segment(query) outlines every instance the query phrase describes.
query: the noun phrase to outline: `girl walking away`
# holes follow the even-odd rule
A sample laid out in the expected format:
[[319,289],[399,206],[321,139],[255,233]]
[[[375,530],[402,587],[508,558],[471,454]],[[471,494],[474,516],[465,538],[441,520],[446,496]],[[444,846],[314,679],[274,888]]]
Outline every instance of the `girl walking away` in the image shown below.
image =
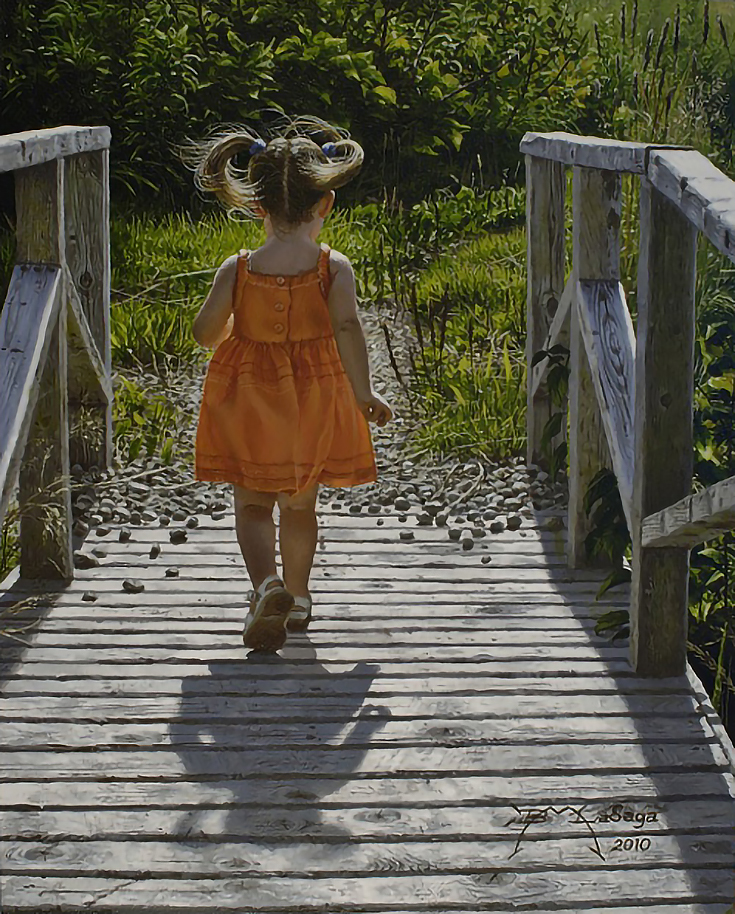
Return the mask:
[[[317,542],[316,506],[319,484],[347,487],[373,482],[378,477],[368,421],[382,426],[393,417],[389,405],[371,389],[366,346],[356,306],[355,279],[349,259],[316,239],[334,203],[335,191],[359,172],[364,150],[344,133],[315,118],[299,118],[267,142],[245,127],[190,145],[184,159],[194,168],[196,186],[215,195],[229,210],[263,220],[267,239],[260,247],[231,255],[219,267],[208,295],[194,321],[192,331],[197,343],[215,349],[204,383],[195,447],[195,479],[233,483],[236,533],[253,588],[243,634],[246,648],[276,651],[284,644],[288,631],[306,631],[313,612],[308,584]],[[273,510],[277,499],[280,511],[279,534],[284,578],[277,575]],[[240,153],[249,155],[247,171],[234,169],[232,158]]]

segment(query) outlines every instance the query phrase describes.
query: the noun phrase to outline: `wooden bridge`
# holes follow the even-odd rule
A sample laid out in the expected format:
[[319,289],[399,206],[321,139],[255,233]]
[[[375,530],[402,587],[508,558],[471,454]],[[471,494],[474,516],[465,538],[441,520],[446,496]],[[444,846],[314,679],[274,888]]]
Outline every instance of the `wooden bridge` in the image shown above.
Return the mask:
[[[697,152],[563,135],[528,135],[529,363],[537,349],[565,341],[571,352],[568,524],[563,530],[525,529],[486,537],[473,552],[458,551],[441,529],[417,525],[413,542],[399,539],[400,522],[321,509],[322,540],[312,581],[317,618],[308,636],[291,637],[280,655],[245,654],[240,637],[247,582],[231,520],[204,518],[176,545],[163,528],[134,527],[129,541],[95,538],[107,551],[98,568],[74,570],[70,494],[68,407],[75,400],[98,408],[108,433],[93,462],[108,467],[111,459],[107,129],[70,127],[0,138],[0,169],[16,171],[18,259],[0,321],[0,520],[15,490],[22,510],[20,563],[0,587],[3,612],[33,597],[38,625],[27,647],[5,636],[0,741],[0,899],[3,912],[355,912],[459,914],[505,911],[725,914],[735,897],[735,756],[729,739],[686,659],[688,549],[733,524],[733,479],[691,496],[695,245],[697,230],[735,260],[735,185]],[[632,585],[603,602],[631,609],[631,646],[612,645],[594,635],[595,593],[606,570],[585,567],[582,498],[588,481],[604,465],[615,469],[634,544]],[[641,247],[636,338],[619,281],[620,174],[628,172],[641,180]],[[542,363],[529,372],[528,455],[536,460],[550,408]],[[573,173],[573,275],[564,277],[566,167]],[[162,539],[173,579],[147,558],[151,546]],[[144,580],[143,594],[127,594],[120,585],[127,576]]]

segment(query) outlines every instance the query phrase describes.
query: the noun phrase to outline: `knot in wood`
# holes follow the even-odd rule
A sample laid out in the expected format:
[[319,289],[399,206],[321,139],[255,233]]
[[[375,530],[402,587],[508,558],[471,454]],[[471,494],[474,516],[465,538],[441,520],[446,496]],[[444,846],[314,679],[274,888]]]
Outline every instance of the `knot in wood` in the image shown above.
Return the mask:
[[667,408],[671,405],[672,397],[670,393],[664,393],[660,398],[660,402],[663,407]]

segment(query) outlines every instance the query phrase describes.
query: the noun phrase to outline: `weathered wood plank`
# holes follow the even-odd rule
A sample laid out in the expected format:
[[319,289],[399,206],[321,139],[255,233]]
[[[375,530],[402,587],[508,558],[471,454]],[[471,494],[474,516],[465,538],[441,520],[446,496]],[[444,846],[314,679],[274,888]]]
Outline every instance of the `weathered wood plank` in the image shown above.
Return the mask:
[[[113,392],[112,383],[86,317],[84,308],[75,287],[73,277],[65,269],[66,291],[70,306],[69,313],[69,398],[75,402],[96,403],[107,404],[113,400]],[[105,464],[97,463],[99,467]]]
[[735,183],[703,155],[696,151],[679,151],[659,149],[651,152],[647,176],[652,185],[678,208],[685,217],[714,244],[717,249],[731,260],[735,260]]
[[20,573],[24,578],[59,579],[69,583],[74,577],[72,534],[72,519],[69,459],[67,379],[67,309],[62,306],[51,334],[51,341],[39,385],[39,390],[18,476],[18,501],[20,513]]
[[4,308],[0,313],[0,389],[6,392],[3,407],[0,411],[0,524],[16,486],[25,447],[29,436],[41,386],[39,381],[52,344],[54,327],[57,323],[61,307],[61,284],[60,269],[56,267],[22,265],[14,267]]
[[[416,626],[414,630],[395,630],[387,626],[377,630],[355,630],[351,632],[323,633],[309,626],[309,643],[320,650],[337,647],[425,646],[438,653],[443,646],[471,648],[494,646],[501,647],[537,646],[557,649],[563,654],[568,647],[585,648],[592,653],[599,647],[610,647],[609,638],[595,635],[593,631],[564,631],[560,632],[537,630],[507,631],[502,628],[458,631],[453,630],[425,631]],[[132,649],[153,647],[165,649],[183,648],[187,649],[209,648],[230,649],[235,636],[239,636],[242,627],[231,626],[229,631],[216,632],[164,631],[160,633],[125,632],[124,646]],[[43,629],[37,633],[29,632],[26,639],[36,649],[43,647],[85,649],[120,648],[122,631],[101,632],[96,630],[79,633],[61,633]]]
[[[576,289],[576,282],[573,273],[568,279],[552,321],[545,339],[541,348],[547,351],[557,345],[562,345],[568,348],[569,342],[570,320],[571,310],[573,306]],[[533,368],[530,394],[535,399],[538,393],[542,391],[546,373],[549,365],[548,359],[544,359]]]
[[[113,453],[110,319],[109,168],[109,149],[104,148],[70,155],[65,159],[66,259],[73,289],[78,294],[80,321],[83,314],[92,339],[85,339],[85,347],[73,365],[74,372],[69,374],[73,384],[72,398],[92,406],[97,405],[105,428],[104,438],[96,453],[90,455],[91,462],[103,467],[111,466]],[[94,374],[85,369],[91,359],[94,366]],[[95,347],[89,346],[93,339]]]
[[502,910],[535,898],[550,906],[575,901],[577,906],[612,898],[621,903],[637,903],[644,897],[649,904],[674,899],[690,902],[703,898],[722,904],[732,904],[734,877],[730,869],[690,868],[668,868],[628,869],[623,876],[615,870],[570,870],[538,872],[489,872],[455,876],[395,876],[319,879],[239,877],[230,873],[226,879],[155,879],[5,876],[0,881],[5,907],[11,913],[15,904],[43,906],[50,897],[63,898],[66,905],[125,914],[149,905],[158,914],[163,904],[196,907],[197,912],[242,910],[244,899],[251,910],[274,913],[353,907],[355,899],[372,908],[399,904],[409,897],[414,906],[471,905],[473,910]]
[[530,368],[531,360],[546,338],[564,289],[564,246],[565,242],[564,217],[566,178],[564,166],[555,162],[526,156],[527,217],[527,317],[526,362],[528,368],[527,391],[527,461],[544,466],[546,460],[540,449],[543,428],[550,415],[550,400],[542,391],[532,389],[533,376]]
[[[631,717],[645,722],[653,715],[670,722],[672,718],[689,718],[698,710],[692,695],[658,695],[615,693],[593,694],[576,688],[574,692],[526,694],[509,695],[485,677],[475,684],[477,689],[465,695],[442,694],[449,685],[445,679],[430,697],[415,689],[409,698],[405,682],[377,680],[367,688],[356,680],[349,684],[342,681],[322,691],[317,704],[307,688],[294,692],[292,684],[280,688],[280,694],[270,695],[271,687],[265,683],[262,691],[256,691],[257,683],[231,683],[228,694],[218,694],[206,687],[218,684],[202,677],[201,683],[188,683],[184,691],[180,684],[169,693],[148,697],[142,689],[139,695],[124,692],[104,697],[70,693],[59,696],[36,694],[26,696],[6,695],[0,702],[4,719],[41,723],[60,720],[94,723],[128,723],[132,717],[137,721],[228,721],[258,723],[264,720],[284,721],[340,719],[358,714],[394,719],[431,720],[440,717],[506,721],[513,718],[546,719],[562,726],[565,716],[612,718]],[[147,679],[148,694],[160,693],[163,689]],[[383,701],[387,695],[391,696],[389,705],[369,704],[373,699]],[[13,736],[3,733],[3,745]]]
[[[594,718],[589,715],[554,719],[538,716],[520,720],[509,718],[443,718],[416,719],[412,714],[395,721],[391,708],[385,707],[356,718],[350,714],[325,717],[321,714],[306,726],[301,722],[281,720],[281,715],[288,715],[290,709],[284,701],[274,722],[189,722],[178,717],[156,723],[123,723],[48,720],[38,721],[15,720],[11,729],[1,735],[0,750],[50,750],[94,746],[100,751],[132,747],[194,749],[201,746],[203,737],[213,745],[228,749],[264,749],[276,747],[342,746],[467,746],[524,743],[616,742],[705,743],[713,740],[711,728],[694,714],[679,718],[655,718],[632,719],[621,717]],[[366,735],[360,732],[360,721],[380,722],[380,726]],[[130,713],[136,714],[135,704],[129,703]]]
[[569,165],[582,166],[620,172],[645,173],[647,144],[609,139],[591,136],[581,136],[559,131],[546,133],[527,132],[520,143],[520,150],[524,155],[550,159]]
[[[319,694],[321,705],[327,695],[333,698],[343,695],[386,696],[412,695],[412,702],[423,694],[480,697],[497,704],[500,712],[508,707],[502,698],[504,694],[544,696],[545,706],[555,713],[550,701],[558,693],[568,704],[569,711],[584,711],[587,707],[600,708],[600,713],[617,706],[606,704],[610,695],[626,696],[621,713],[645,713],[652,695],[664,715],[670,707],[686,711],[689,705],[678,703],[685,700],[689,693],[683,677],[655,680],[626,677],[614,682],[603,676],[496,677],[479,670],[472,679],[437,675],[393,678],[386,674],[367,684],[359,669],[354,674],[346,671],[325,687],[324,679],[313,678],[295,689],[291,678],[266,678],[256,683],[249,674],[230,670],[225,679],[215,675],[189,675],[185,685],[186,694],[191,699],[203,696],[243,696],[250,707],[253,697],[290,695],[295,697]],[[97,702],[91,702],[91,697],[105,696],[134,698],[141,714],[146,714],[146,705],[140,701],[147,695],[180,696],[184,687],[175,679],[155,676],[132,678],[85,678],[69,676],[53,680],[35,677],[31,670],[21,678],[11,679],[3,684],[4,699],[21,697],[30,701],[32,706],[20,705],[19,715],[31,719],[33,702],[38,703],[39,713],[47,706],[42,696],[69,700],[69,716],[82,697],[84,707],[73,716],[85,719],[87,705],[92,718]],[[584,702],[579,695],[589,696],[589,703]]]
[[[77,781],[70,790],[69,781],[17,781],[0,787],[3,812],[0,823],[12,809],[32,813],[61,806],[64,812],[94,809],[98,815],[108,808],[140,807],[139,812],[170,807],[185,812],[187,807],[270,809],[274,806],[287,810],[294,807],[342,810],[358,808],[463,806],[484,808],[488,825],[494,809],[512,804],[521,810],[548,803],[622,805],[635,815],[647,808],[676,812],[682,802],[696,797],[698,802],[715,804],[724,817],[735,793],[735,778],[715,772],[678,771],[658,774],[653,778],[645,773],[576,773],[573,779],[526,773],[521,781],[504,775],[491,777],[451,775],[431,778],[400,778],[380,776],[349,779],[334,777],[313,778],[291,775],[285,779],[256,777],[251,779],[165,782],[152,780],[114,781]],[[101,836],[104,832],[87,829],[79,837]],[[63,803],[49,804],[49,797],[63,798]],[[145,827],[145,817],[136,820],[138,828]],[[681,824],[686,829],[697,823],[689,820]],[[624,809],[618,824],[627,822]],[[22,832],[28,839],[38,832]]]
[[[337,775],[350,777],[387,772],[397,774],[473,772],[498,773],[513,771],[517,776],[523,771],[542,773],[552,770],[564,771],[567,778],[571,772],[598,769],[609,771],[647,771],[652,774],[672,767],[702,771],[729,771],[728,761],[719,744],[663,744],[642,746],[632,743],[615,743],[583,745],[570,743],[481,747],[425,747],[352,749],[339,747],[326,749],[311,746],[298,749],[255,750],[247,753],[207,746],[181,754],[170,750],[128,751],[0,751],[0,774],[8,781],[27,780],[29,771],[39,780],[87,779],[116,780],[136,778],[199,779],[213,777],[248,777],[268,772],[268,776],[285,776],[291,773],[314,776]],[[376,727],[376,722],[369,721],[364,726]]]
[[617,281],[579,281],[577,289],[577,302],[579,322],[602,421],[628,527],[632,529],[632,506],[634,463],[633,428],[635,361],[635,334],[622,285]]
[[[52,853],[44,842],[0,842],[6,875],[135,876],[141,871],[157,877],[177,878],[183,870],[189,879],[208,877],[226,878],[229,873],[244,876],[321,876],[338,877],[375,874],[455,874],[494,871],[503,872],[511,858],[516,865],[544,869],[574,866],[593,870],[601,866],[625,868],[641,860],[639,831],[627,832],[639,840],[626,842],[618,835],[605,834],[569,836],[552,832],[553,840],[538,841],[539,830],[536,826],[527,839],[508,829],[492,842],[464,840],[460,856],[455,841],[412,842],[401,845],[393,841],[355,844],[312,841],[299,841],[279,846],[264,847],[255,841],[233,842],[190,839],[187,843],[158,841],[127,843],[125,857],[121,858],[119,841],[54,842]],[[735,857],[735,838],[724,835],[708,842],[697,835],[667,835],[656,832],[653,840],[647,832],[645,859],[648,866],[728,866]]]
[[[372,678],[379,672],[381,676],[407,677],[438,676],[470,679],[478,675],[478,663],[486,674],[507,678],[519,676],[566,676],[583,679],[590,676],[611,677],[634,676],[628,660],[592,660],[573,658],[562,660],[501,660],[486,658],[463,662],[437,660],[433,662],[413,661],[375,663],[326,660],[301,647],[299,656],[293,656],[295,649],[288,642],[276,661],[256,663],[259,657],[248,659],[246,650],[241,647],[239,657],[228,660],[211,660],[217,676],[234,676],[241,675],[279,678],[290,674],[295,680],[328,679],[342,676],[362,666],[362,675]],[[189,679],[206,666],[204,661],[185,663],[150,661],[142,668],[140,661],[132,658],[127,662],[123,651],[118,652],[118,662],[46,661],[34,660],[34,651],[28,651],[21,671],[10,670],[3,675],[8,680],[28,677],[81,678],[99,679],[104,677]]]
[[641,520],[690,494],[693,465],[693,378],[695,309],[696,230],[672,204],[644,177],[641,182],[641,242],[638,278],[638,307],[636,367],[635,454],[633,550],[633,576],[631,590],[631,662],[639,673],[652,676],[677,675],[684,671],[686,661],[688,564],[689,556],[687,548],[650,549],[641,545]]
[[54,160],[61,157],[81,152],[109,148],[111,135],[109,127],[67,126],[30,131],[0,136],[0,173],[25,168]]
[[[592,480],[601,469],[611,467],[611,461],[580,323],[580,303],[576,301],[572,311],[570,337],[569,452],[568,560],[570,567],[578,569],[591,563],[586,554],[585,540],[591,528],[591,522],[584,509],[584,496]],[[573,176],[574,242],[574,273],[578,281],[619,281],[621,190],[621,176],[614,172],[575,167]],[[602,564],[599,559],[593,564]]]
[[731,477],[707,488],[703,491],[679,500],[674,504],[643,519],[641,535],[642,547],[684,547],[689,549],[698,544],[727,532],[735,527],[735,477]]

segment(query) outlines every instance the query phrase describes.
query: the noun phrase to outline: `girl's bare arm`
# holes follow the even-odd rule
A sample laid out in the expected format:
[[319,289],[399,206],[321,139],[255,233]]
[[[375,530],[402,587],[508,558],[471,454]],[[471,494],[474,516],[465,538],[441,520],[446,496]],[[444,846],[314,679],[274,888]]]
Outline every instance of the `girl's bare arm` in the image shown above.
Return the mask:
[[353,389],[356,398],[359,403],[369,400],[372,394],[367,349],[357,310],[355,277],[350,261],[342,254],[332,250],[330,259],[334,275],[328,299],[328,307],[338,349],[344,368]]
[[207,348],[216,348],[231,332],[234,322],[234,316],[232,312],[232,298],[235,282],[237,263],[237,255],[232,255],[223,262],[215,275],[212,286],[192,325],[192,335],[199,344]]

